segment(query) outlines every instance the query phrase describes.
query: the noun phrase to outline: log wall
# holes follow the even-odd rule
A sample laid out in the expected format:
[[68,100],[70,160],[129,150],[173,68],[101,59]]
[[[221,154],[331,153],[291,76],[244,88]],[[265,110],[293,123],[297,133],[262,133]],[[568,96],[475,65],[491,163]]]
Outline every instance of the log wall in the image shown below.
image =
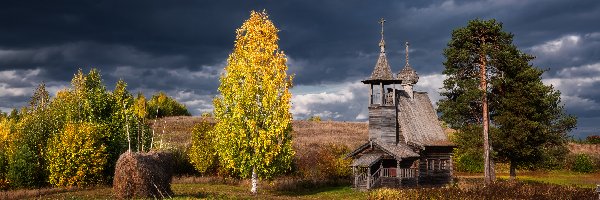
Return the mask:
[[452,179],[452,167],[451,156],[452,152],[451,149],[427,149],[427,147],[422,153],[422,155],[419,161],[419,181],[418,179],[420,185],[441,185],[451,183]]
[[395,106],[369,106],[369,139],[378,139],[383,141],[383,142],[396,144],[397,139],[397,135],[398,129],[396,117],[396,110]]

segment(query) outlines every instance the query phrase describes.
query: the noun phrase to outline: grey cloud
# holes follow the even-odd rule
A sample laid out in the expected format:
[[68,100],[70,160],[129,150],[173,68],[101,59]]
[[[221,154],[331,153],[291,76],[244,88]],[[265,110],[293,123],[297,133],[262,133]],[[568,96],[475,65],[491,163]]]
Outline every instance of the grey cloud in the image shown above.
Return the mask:
[[[569,112],[592,118],[600,115],[581,107],[572,107],[579,102],[600,102],[600,95],[597,91],[598,82],[576,85],[578,79],[593,78],[594,71],[581,66],[600,64],[599,28],[595,25],[600,15],[600,2],[592,0],[566,2],[560,0],[512,1],[460,1],[444,0],[422,1],[258,1],[183,1],[176,3],[161,1],[97,1],[85,0],[40,2],[16,1],[4,2],[0,9],[0,28],[0,72],[15,70],[39,70],[38,74],[26,79],[0,79],[6,88],[34,88],[41,80],[51,84],[54,90],[68,84],[78,67],[87,71],[91,67],[98,67],[110,89],[120,77],[128,83],[130,91],[142,91],[147,95],[162,90],[188,104],[194,114],[211,109],[211,100],[217,93],[218,77],[232,48],[236,29],[247,19],[250,10],[267,10],[280,32],[280,47],[289,57],[290,74],[296,74],[294,83],[297,87],[312,88],[299,95],[319,94],[331,87],[337,87],[341,84],[354,84],[370,74],[377,57],[380,27],[377,21],[382,17],[386,18],[385,36],[389,61],[395,74],[404,66],[404,41],[411,42],[411,64],[424,79],[416,87],[429,92],[430,98],[435,101],[444,60],[442,53],[453,29],[466,25],[468,20],[476,18],[495,18],[504,23],[505,30],[515,34],[515,45],[537,57],[534,64],[550,71],[543,76],[547,81],[559,80]],[[352,100],[335,103],[316,102],[305,105],[312,114],[322,114],[342,120],[353,120],[366,110],[366,91],[346,89],[354,95]],[[581,41],[556,53],[532,51],[536,47],[567,36],[579,36]],[[0,107],[19,107],[27,97],[5,97],[0,97]],[[334,91],[327,91],[331,94],[340,94]]]

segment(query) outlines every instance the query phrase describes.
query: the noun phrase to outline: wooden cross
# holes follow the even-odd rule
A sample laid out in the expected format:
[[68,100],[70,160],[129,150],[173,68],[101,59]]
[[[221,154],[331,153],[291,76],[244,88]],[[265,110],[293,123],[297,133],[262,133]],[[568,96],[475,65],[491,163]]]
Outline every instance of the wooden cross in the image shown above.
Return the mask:
[[406,52],[406,63],[408,66],[409,60],[409,42],[407,42],[405,43],[406,47],[405,54]]
[[387,21],[383,18],[381,18],[379,22],[381,25],[381,33],[383,37],[384,31],[384,23]]

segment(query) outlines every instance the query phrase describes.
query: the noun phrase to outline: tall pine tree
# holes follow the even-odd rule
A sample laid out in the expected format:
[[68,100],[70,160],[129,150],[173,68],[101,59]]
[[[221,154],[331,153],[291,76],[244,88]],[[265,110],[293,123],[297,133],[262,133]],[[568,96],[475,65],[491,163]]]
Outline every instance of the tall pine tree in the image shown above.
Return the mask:
[[236,32],[236,39],[233,52],[229,56],[225,74],[221,77],[219,89],[221,96],[214,99],[216,124],[215,131],[219,156],[224,167],[243,177],[252,176],[252,193],[256,193],[258,177],[267,179],[290,169],[294,152],[291,145],[291,119],[290,106],[292,79],[287,73],[286,58],[284,53],[278,47],[278,31],[265,12],[256,12],[252,11],[250,16]]
[[529,64],[533,57],[523,53],[515,48],[504,52],[500,55],[506,58],[507,64],[502,66],[500,73],[502,78],[496,80],[493,84],[493,91],[498,97],[491,105],[496,108],[493,117],[493,121],[498,130],[492,139],[496,142],[494,147],[498,154],[498,158],[510,163],[510,179],[515,180],[517,167],[535,166],[544,161],[550,153],[554,156],[563,156],[566,152],[567,132],[574,128],[576,121],[576,117],[565,114],[564,109],[560,102],[560,93],[551,86],[544,85],[541,79],[543,71]]
[[[527,63],[534,58],[519,51],[513,43],[513,34],[502,31],[502,24],[493,20],[481,20],[477,19],[469,22],[467,26],[453,31],[451,40],[444,52],[447,59],[444,63],[445,67],[444,74],[448,76],[444,83],[444,90],[441,94],[444,98],[440,100],[438,109],[442,114],[441,118],[453,128],[459,130],[457,137],[459,147],[461,152],[470,152],[483,145],[485,182],[489,183],[495,179],[492,161],[490,155],[491,143],[496,148],[499,158],[510,163],[512,173],[518,165],[540,161],[543,150],[534,150],[539,145],[559,144],[564,146],[565,133],[574,127],[574,118],[565,114],[561,105],[559,93],[550,86],[545,86],[541,81],[542,71],[532,66]],[[475,137],[478,130],[483,132],[483,140],[474,140],[469,137]],[[488,142],[489,136],[488,130],[492,130],[494,143]],[[483,141],[479,144],[465,141]]]

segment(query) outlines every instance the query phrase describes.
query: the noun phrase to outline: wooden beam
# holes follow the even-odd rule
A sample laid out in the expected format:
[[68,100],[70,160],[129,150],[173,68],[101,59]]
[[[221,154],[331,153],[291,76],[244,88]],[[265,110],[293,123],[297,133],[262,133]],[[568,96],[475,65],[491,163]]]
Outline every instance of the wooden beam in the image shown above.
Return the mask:
[[370,85],[369,92],[369,105],[370,107],[373,103],[372,99],[373,97],[373,84],[368,84]]
[[380,94],[381,98],[381,105],[383,106],[385,102],[384,101],[384,93],[385,95],[384,90],[383,82],[380,82],[381,92],[381,96]]

